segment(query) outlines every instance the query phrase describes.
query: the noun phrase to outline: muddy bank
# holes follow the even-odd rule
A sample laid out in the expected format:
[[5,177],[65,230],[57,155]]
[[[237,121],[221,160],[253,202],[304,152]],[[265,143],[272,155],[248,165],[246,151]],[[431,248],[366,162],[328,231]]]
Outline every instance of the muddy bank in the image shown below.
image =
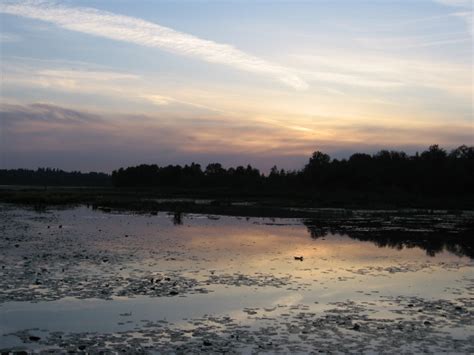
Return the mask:
[[[112,333],[70,333],[59,331],[51,332],[39,329],[27,329],[5,335],[17,338],[25,345],[1,350],[5,351],[21,351],[33,347],[49,353],[68,351],[83,353],[93,352],[160,353],[245,353],[318,353],[347,352],[354,353],[365,352],[384,353],[443,352],[472,353],[474,349],[474,335],[467,333],[456,339],[452,337],[446,329],[473,326],[474,306],[472,300],[460,299],[455,303],[444,300],[429,300],[400,297],[395,298],[387,297],[380,301],[392,305],[390,317],[381,317],[370,305],[349,301],[334,303],[330,309],[320,313],[310,312],[306,305],[300,304],[289,307],[284,305],[277,305],[279,315],[274,317],[275,309],[257,309],[247,310],[249,324],[242,325],[242,321],[236,320],[229,316],[208,316],[189,320],[182,324],[176,324],[166,321],[141,320],[135,323],[133,329]],[[124,314],[124,323],[128,322],[128,314]],[[394,315],[403,315],[395,318]]]

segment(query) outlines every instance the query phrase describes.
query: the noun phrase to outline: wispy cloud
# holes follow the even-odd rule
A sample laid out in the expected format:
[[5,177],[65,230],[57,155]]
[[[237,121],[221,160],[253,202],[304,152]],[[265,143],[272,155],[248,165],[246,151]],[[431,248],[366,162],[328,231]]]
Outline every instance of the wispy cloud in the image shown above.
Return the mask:
[[473,18],[474,0],[434,0],[434,1],[443,5],[460,8],[463,8],[468,11],[465,11],[453,13],[450,15],[460,18],[465,21],[468,31],[472,37],[474,34],[474,23]]
[[472,8],[472,0],[433,0],[436,2],[444,5],[453,6],[467,7],[471,6]]
[[17,35],[9,33],[0,33],[0,43],[4,43],[17,42],[21,40],[21,37]]
[[[29,163],[24,165],[35,167],[41,165],[39,158],[55,157],[56,163],[67,160],[71,165],[66,168],[75,168],[83,164],[91,166],[90,159],[97,160],[97,164],[101,169],[139,163],[137,157],[150,162],[166,163],[187,162],[199,156],[205,162],[215,161],[224,156],[234,157],[232,164],[244,164],[254,160],[260,166],[264,166],[270,157],[279,157],[276,163],[289,156],[307,157],[313,150],[320,149],[328,152],[344,150],[371,150],[372,146],[398,147],[413,146],[424,148],[435,142],[451,148],[462,143],[472,144],[472,125],[468,123],[435,123],[427,124],[414,121],[410,124],[402,125],[392,123],[356,123],[335,117],[325,122],[321,121],[310,130],[295,126],[289,127],[269,119],[251,123],[242,121],[224,122],[203,116],[198,120],[177,120],[167,115],[104,114],[48,104],[19,105],[3,104],[0,108],[0,120],[4,128],[4,139],[0,141],[0,149],[5,151],[11,166],[15,166],[17,157],[28,158]],[[340,122],[334,127],[333,121]],[[156,152],[167,152],[160,155]]]
[[[6,91],[22,89],[39,91],[43,90],[55,96],[59,95],[67,95],[81,101],[78,95],[85,95],[92,96],[99,102],[109,102],[113,99],[115,109],[121,104],[121,108],[128,112],[143,108],[143,104],[152,107],[168,107],[170,111],[183,110],[189,114],[189,109],[202,113],[203,111],[216,113],[222,111],[214,105],[204,104],[176,92],[170,95],[170,90],[165,90],[161,87],[156,87],[150,77],[144,78],[140,75],[115,71],[86,63],[72,62],[47,62],[35,61],[31,63],[15,57],[16,62],[7,61],[3,64],[1,69],[3,89],[4,89],[3,97],[7,98]],[[233,111],[225,110],[226,115],[231,115]],[[166,91],[166,96],[162,93]]]
[[474,36],[474,29],[473,12],[469,12],[468,11],[464,12],[458,12],[451,14],[464,20],[466,23],[468,30],[468,32],[472,35],[470,36]]
[[[467,64],[452,63],[441,60],[427,59],[422,57],[418,58],[410,58],[391,54],[363,52],[355,54],[332,50],[334,51],[326,51],[310,52],[292,56],[297,66],[302,67],[317,67],[331,79],[330,73],[338,74],[332,79],[340,79],[340,83],[350,84],[376,88],[402,88],[406,90],[425,88],[438,91],[450,96],[454,95],[470,106],[472,94],[472,73],[471,66]],[[372,100],[381,99],[383,95],[372,96]],[[427,106],[427,101],[422,105]]]
[[21,1],[19,2],[6,2],[0,5],[0,12],[49,22],[66,29],[93,35],[136,44],[149,47],[155,47],[178,54],[192,57],[212,63],[223,64],[241,70],[270,76],[296,89],[306,89],[309,85],[297,75],[293,70],[265,60],[242,51],[230,45],[199,38],[195,36],[137,18],[120,15],[91,8],[70,7],[42,1]]

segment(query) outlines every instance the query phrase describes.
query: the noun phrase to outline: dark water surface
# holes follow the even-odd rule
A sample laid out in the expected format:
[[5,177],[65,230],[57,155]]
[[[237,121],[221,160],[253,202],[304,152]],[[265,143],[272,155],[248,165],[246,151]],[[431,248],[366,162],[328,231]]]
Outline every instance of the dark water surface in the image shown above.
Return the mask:
[[[405,215],[403,223],[382,220],[368,212],[362,216],[336,217],[330,222],[320,220],[249,218],[196,215],[106,213],[82,207],[39,212],[0,205],[0,351],[25,350],[159,352],[223,352],[254,353],[340,351],[387,352],[448,351],[474,353],[474,277],[471,239],[457,230],[453,221],[461,218],[469,220],[471,216],[451,216],[441,213],[431,220],[419,215]],[[429,229],[437,222],[440,228]]]

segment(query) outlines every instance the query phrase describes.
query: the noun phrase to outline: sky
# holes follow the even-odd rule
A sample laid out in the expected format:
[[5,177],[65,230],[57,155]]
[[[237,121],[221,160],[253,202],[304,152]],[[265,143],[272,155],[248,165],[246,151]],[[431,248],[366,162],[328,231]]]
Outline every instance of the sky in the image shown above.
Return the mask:
[[216,1],[207,0],[145,1],[138,0],[66,1],[2,1],[0,5],[0,168],[26,168],[51,167],[72,170],[109,172],[120,167],[144,163],[175,164],[220,162],[227,166],[251,164],[265,171],[275,164],[284,169],[301,169],[313,151],[320,150],[336,158],[344,158],[355,152],[375,152],[381,149],[403,150],[411,153],[424,150],[433,143],[449,149],[463,144],[474,145],[473,106],[473,0],[426,0]]

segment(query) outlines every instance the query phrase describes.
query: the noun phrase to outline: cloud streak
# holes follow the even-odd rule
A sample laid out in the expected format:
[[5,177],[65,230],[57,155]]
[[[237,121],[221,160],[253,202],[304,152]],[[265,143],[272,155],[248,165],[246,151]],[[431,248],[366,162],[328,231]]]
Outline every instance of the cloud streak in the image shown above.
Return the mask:
[[177,120],[167,115],[154,115],[104,114],[48,104],[15,105],[4,104],[0,106],[0,123],[3,128],[0,146],[4,161],[0,160],[0,168],[51,166],[66,169],[91,169],[110,170],[121,166],[134,165],[143,162],[163,164],[188,163],[193,160],[206,164],[213,161],[222,161],[232,165],[251,163],[262,169],[268,169],[275,163],[286,168],[300,168],[314,150],[321,150],[330,153],[341,151],[372,151],[382,148],[403,149],[407,147],[424,149],[431,144],[438,143],[446,147],[454,147],[463,143],[473,145],[472,125],[468,123],[433,124],[422,124],[415,122],[411,125],[399,125],[392,123],[356,124],[338,119],[339,125],[335,126],[331,124],[336,118],[318,124],[312,131],[293,129],[267,121],[249,123],[240,121],[224,122],[204,116],[200,120],[189,119]]
[[230,45],[199,38],[195,36],[137,18],[116,14],[91,8],[75,7],[70,7],[42,1],[22,1],[14,3],[7,2],[0,5],[0,12],[9,14],[48,22],[69,30],[126,42],[148,47],[159,48],[177,54],[196,58],[207,62],[226,65],[241,70],[257,74],[270,76],[293,88],[302,90],[307,88],[308,84],[290,69],[244,52]]
[[21,37],[17,35],[9,33],[0,33],[0,43],[8,43],[17,42],[21,40]]
[[456,12],[458,13],[453,13],[452,15],[462,19],[464,20],[467,26],[468,31],[470,34],[470,35],[474,37],[474,28],[473,13],[471,12]]
[[455,16],[464,20],[467,26],[468,31],[471,36],[474,36],[474,32],[473,9],[474,4],[473,0],[433,0],[437,3],[448,6],[462,8],[463,8],[469,11],[457,12],[450,15]]
[[438,3],[449,6],[453,6],[468,7],[472,6],[472,0],[433,0]]

